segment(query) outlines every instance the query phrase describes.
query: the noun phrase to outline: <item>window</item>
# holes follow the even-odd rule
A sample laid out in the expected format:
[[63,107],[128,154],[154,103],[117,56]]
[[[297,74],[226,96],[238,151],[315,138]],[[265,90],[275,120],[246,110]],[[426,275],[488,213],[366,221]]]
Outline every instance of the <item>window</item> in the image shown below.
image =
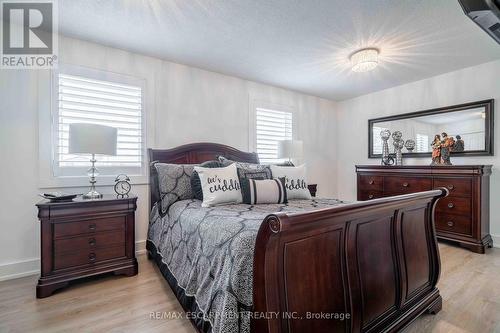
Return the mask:
[[421,134],[417,134],[416,137],[416,152],[428,152],[431,150],[429,140],[429,136]]
[[268,108],[256,107],[255,110],[255,138],[256,150],[260,161],[266,163],[279,163],[285,160],[278,158],[278,142],[282,140],[291,140],[293,136],[293,113],[288,111],[279,111]]
[[129,175],[144,175],[144,140],[143,107],[143,82],[116,74],[86,69],[78,69],[74,70],[61,68],[60,72],[54,74],[54,108],[52,129],[53,141],[53,170],[55,176],[82,176],[90,166],[89,161],[92,156],[83,154],[73,155],[68,153],[69,123],[89,123],[110,126],[117,128],[117,156],[98,156],[96,165],[102,175],[115,175],[119,173],[125,173]]

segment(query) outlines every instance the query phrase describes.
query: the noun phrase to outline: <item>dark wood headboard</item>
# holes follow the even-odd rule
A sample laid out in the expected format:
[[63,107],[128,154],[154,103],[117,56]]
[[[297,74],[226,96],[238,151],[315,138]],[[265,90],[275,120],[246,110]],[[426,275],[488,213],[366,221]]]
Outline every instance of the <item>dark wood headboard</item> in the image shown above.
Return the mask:
[[259,163],[258,155],[255,153],[248,153],[226,145],[214,143],[193,143],[180,146],[170,149],[148,149],[148,156],[150,167],[150,209],[154,204],[160,200],[160,196],[156,169],[153,163],[191,164],[197,164],[211,160],[215,160],[219,155],[235,161],[253,163]]

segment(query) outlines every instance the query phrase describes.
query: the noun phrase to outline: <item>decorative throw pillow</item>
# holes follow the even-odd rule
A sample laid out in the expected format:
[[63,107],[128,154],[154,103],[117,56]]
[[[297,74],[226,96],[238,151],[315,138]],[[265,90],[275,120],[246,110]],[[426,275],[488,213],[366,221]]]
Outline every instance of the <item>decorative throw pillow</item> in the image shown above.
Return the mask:
[[276,204],[287,203],[287,192],[285,186],[285,178],[280,178],[278,179],[267,179],[263,180],[247,179],[242,179],[241,184],[243,202],[247,204],[261,204],[272,203]]
[[[195,171],[193,171],[190,182],[194,198],[203,201],[203,194],[201,182],[198,173]],[[216,168],[225,167],[222,163],[218,161],[212,160],[213,161],[208,161],[204,162],[199,165],[200,167],[211,168]]]
[[198,173],[202,186],[203,198],[202,207],[210,207],[219,204],[238,203],[242,203],[242,197],[240,183],[238,178],[236,165],[233,164],[229,166],[220,168],[206,168],[197,166],[193,169]]
[[154,163],[158,176],[158,183],[160,192],[161,204],[161,212],[164,214],[173,203],[180,200],[192,199],[193,195],[190,182],[191,182],[191,176],[196,165],[182,164]]
[[286,167],[271,165],[272,174],[274,178],[285,177],[285,185],[287,192],[287,196],[288,200],[295,199],[311,199],[311,196],[307,186],[306,179],[306,170],[305,165],[294,167],[287,166]]
[[240,182],[244,179],[272,179],[272,173],[269,165],[265,165],[250,163],[233,161],[222,156],[218,156],[218,160],[225,166],[235,163],[238,169],[238,175]]

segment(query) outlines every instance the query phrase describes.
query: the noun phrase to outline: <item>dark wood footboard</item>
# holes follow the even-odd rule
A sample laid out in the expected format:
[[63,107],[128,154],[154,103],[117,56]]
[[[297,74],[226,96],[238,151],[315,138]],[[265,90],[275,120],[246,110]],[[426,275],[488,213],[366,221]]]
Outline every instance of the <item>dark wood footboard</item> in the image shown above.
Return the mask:
[[424,312],[435,313],[441,309],[441,297],[436,286],[440,272],[440,261],[433,219],[435,202],[448,193],[443,189],[380,199],[306,213],[269,215],[262,225],[257,238],[254,262],[254,276],[253,287],[254,311],[252,319],[252,333],[302,332],[382,332],[399,331]]

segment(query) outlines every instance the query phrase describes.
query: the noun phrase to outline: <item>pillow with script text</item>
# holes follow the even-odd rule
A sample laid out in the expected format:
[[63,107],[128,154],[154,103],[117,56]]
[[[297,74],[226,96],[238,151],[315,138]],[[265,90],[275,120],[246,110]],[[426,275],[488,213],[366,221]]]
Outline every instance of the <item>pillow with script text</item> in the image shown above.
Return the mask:
[[296,167],[271,165],[272,175],[274,179],[285,178],[285,185],[287,193],[287,200],[300,199],[311,199],[311,196],[307,186],[306,179],[306,170],[305,165],[298,166]]
[[232,164],[226,167],[216,168],[206,168],[197,166],[193,169],[197,172],[200,179],[203,195],[202,207],[209,207],[220,204],[242,203],[242,197],[240,184],[237,172],[237,168],[235,164]]

